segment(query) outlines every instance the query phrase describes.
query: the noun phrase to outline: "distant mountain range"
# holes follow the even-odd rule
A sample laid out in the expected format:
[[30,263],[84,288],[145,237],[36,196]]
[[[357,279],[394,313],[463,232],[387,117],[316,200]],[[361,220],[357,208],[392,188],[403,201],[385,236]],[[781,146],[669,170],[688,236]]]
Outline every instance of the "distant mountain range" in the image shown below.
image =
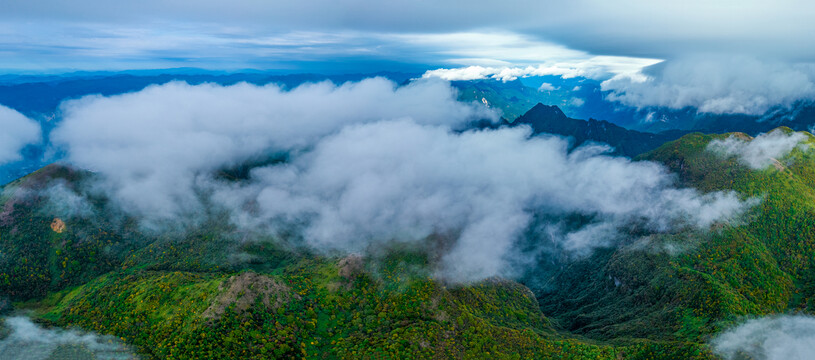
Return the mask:
[[[540,76],[505,82],[494,80],[455,81],[451,84],[459,90],[459,100],[479,102],[501,111],[506,123],[529,124],[536,134],[549,133],[573,138],[575,146],[591,141],[605,143],[614,147],[614,154],[634,156],[655,148],[688,132],[719,133],[738,131],[753,135],[768,131],[779,126],[786,126],[798,131],[809,130],[815,126],[815,105],[811,102],[800,102],[790,109],[775,109],[761,116],[704,114],[692,109],[636,109],[607,101],[599,81],[580,77],[565,79],[555,76]],[[192,84],[213,83],[227,85],[243,82],[258,84],[277,83],[289,89],[304,83],[328,80],[339,83],[359,80],[373,76],[382,76],[402,85],[422,75],[417,73],[385,72],[365,74],[326,75],[320,74],[285,74],[251,71],[237,73],[211,72],[194,69],[171,69],[127,72],[98,72],[35,76],[31,75],[0,75],[0,104],[10,107],[40,122],[44,130],[45,143],[28,146],[23,153],[24,159],[10,164],[0,165],[0,185],[9,182],[60,158],[59,152],[49,151],[48,135],[59,121],[59,104],[66,100],[93,94],[108,96],[140,90],[150,85],[161,84],[176,80]],[[548,110],[540,104],[551,105]]]
[[677,139],[689,132],[678,130],[674,130],[657,133],[652,133],[630,130],[606,121],[599,121],[591,118],[587,121],[569,118],[556,106],[549,106],[538,103],[534,107],[510,124],[514,126],[521,125],[529,125],[535,134],[547,133],[565,136],[574,139],[573,146],[579,146],[588,142],[596,142],[608,144],[614,148],[613,154],[633,157],[654,149],[669,141]]
[[231,73],[203,71],[199,69],[171,69],[116,72],[82,72],[59,75],[0,75],[0,104],[14,109],[39,122],[43,129],[45,142],[28,146],[23,152],[23,159],[12,163],[0,165],[0,184],[4,184],[34,171],[52,162],[60,159],[60,154],[52,152],[49,158],[42,158],[49,146],[48,137],[59,121],[59,105],[64,101],[94,94],[109,96],[142,90],[147,86],[175,81],[184,81],[191,84],[214,83],[228,85],[244,82],[260,85],[274,83],[289,89],[308,82],[318,82],[328,80],[338,83],[353,81],[375,76],[385,77],[397,83],[404,83],[421,74],[394,72],[383,72],[360,74],[325,75],[319,74],[280,74],[264,72],[251,72]]
[[572,119],[601,119],[628,129],[654,133],[659,133],[669,130],[697,131],[707,133],[742,132],[753,135],[769,131],[780,126],[785,126],[797,131],[808,131],[815,126],[815,101],[799,101],[789,108],[777,107],[762,115],[726,114],[700,113],[695,108],[673,109],[659,107],[638,109],[607,100],[600,82],[591,79],[579,78],[563,79],[554,75],[519,79],[514,81],[480,80],[456,82],[452,84],[460,89],[460,99],[466,101],[479,101],[502,111],[504,118],[511,122],[520,116],[537,103],[557,106]]
[[[246,240],[246,231],[220,212],[208,214],[187,231],[159,233],[118,210],[114,200],[93,188],[94,173],[54,163],[40,169],[48,143],[24,149],[25,160],[0,169],[9,178],[29,174],[0,188],[0,316],[18,308],[30,312],[32,318],[55,326],[89,329],[121,339],[146,359],[277,358],[487,358],[630,359],[718,359],[709,341],[744,318],[783,313],[815,314],[815,150],[815,136],[782,128],[778,133],[802,139],[788,153],[773,155],[765,167],[753,167],[742,158],[755,152],[725,153],[710,150],[712,145],[736,141],[739,147],[765,148],[767,141],[740,133],[706,135],[692,131],[722,132],[731,129],[753,134],[781,125],[804,130],[815,124],[815,107],[807,102],[760,117],[698,114],[693,111],[666,111],[650,122],[628,127],[614,119],[638,113],[635,109],[608,110],[596,83],[570,78],[558,84],[547,78],[545,83],[485,81],[455,82],[461,100],[478,101],[503,111],[501,123],[476,123],[465,129],[529,126],[534,134],[554,134],[570,138],[572,147],[594,142],[610,144],[614,154],[655,162],[675,175],[676,184],[703,193],[732,193],[747,204],[760,200],[737,221],[716,223],[706,228],[685,227],[654,231],[635,222],[620,229],[615,247],[604,246],[583,257],[570,257],[555,247],[540,252],[514,280],[494,278],[475,283],[448,284],[429,275],[438,260],[437,249],[449,246],[444,235],[427,237],[427,245],[414,248],[400,244],[354,255],[316,252],[299,246],[298,237],[287,234]],[[59,120],[57,107],[62,100],[89,94],[117,94],[176,79],[192,83],[277,82],[289,87],[308,81],[349,81],[369,76],[276,75],[249,73],[245,74],[93,74],[78,78],[20,79],[0,87],[0,102],[43,122],[47,134]],[[246,180],[252,168],[287,159],[271,155],[221,170],[217,176],[237,182]],[[548,222],[536,218],[523,241],[550,242]],[[589,223],[586,213],[557,215],[557,227]],[[400,83],[411,80],[410,74],[383,74]],[[570,100],[583,91],[594,95],[581,103]],[[10,329],[0,317],[0,342]],[[78,211],[57,206],[74,201]]]

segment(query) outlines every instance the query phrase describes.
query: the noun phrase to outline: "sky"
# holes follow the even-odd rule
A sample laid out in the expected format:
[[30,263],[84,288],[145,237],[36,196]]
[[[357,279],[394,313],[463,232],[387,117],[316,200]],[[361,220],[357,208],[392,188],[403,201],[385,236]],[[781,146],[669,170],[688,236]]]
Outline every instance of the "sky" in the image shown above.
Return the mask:
[[311,63],[326,66],[326,61],[396,64],[449,65],[536,65],[553,62],[574,62],[599,56],[669,59],[696,53],[722,53],[764,57],[790,62],[813,61],[815,47],[806,45],[815,27],[810,20],[815,5],[805,1],[705,1],[657,2],[640,0],[606,1],[581,0],[565,2],[557,1],[388,1],[359,0],[340,2],[317,0],[291,2],[247,0],[229,1],[154,0],[117,2],[97,0],[60,1],[50,0],[35,1],[5,0],[0,17],[1,68],[38,70],[59,68],[120,69],[190,66],[210,68],[309,68]]
[[232,71],[251,69],[287,73],[369,73],[383,71],[403,71],[451,80],[496,79],[502,81],[537,75],[584,77],[603,81],[603,90],[611,93],[610,100],[635,108],[664,107],[674,109],[695,108],[703,112],[759,115],[777,106],[788,107],[800,100],[815,100],[815,50],[810,37],[815,31],[815,3],[797,0],[766,1],[744,0],[659,2],[643,0],[602,1],[598,0],[554,1],[509,0],[500,2],[448,0],[432,1],[401,0],[393,1],[356,0],[339,2],[323,0],[291,1],[238,0],[234,1],[155,0],[112,2],[99,0],[41,1],[5,0],[0,11],[0,73],[56,73],[80,70],[160,69],[186,67]]
[[[152,0],[130,1],[90,0],[3,0],[0,4],[0,74],[175,68],[332,73],[406,71],[424,74],[412,84],[400,85],[378,77],[347,84],[307,84],[288,91],[275,86],[168,83],[128,94],[71,99],[60,105],[60,122],[51,134],[44,134],[35,121],[0,103],[0,164],[18,160],[23,147],[49,138],[71,164],[100,173],[98,187],[128,214],[137,215],[152,227],[203,213],[202,192],[228,211],[235,226],[277,234],[296,226],[314,248],[355,252],[377,241],[421,242],[436,235],[456,238],[442,259],[440,275],[471,281],[498,275],[514,275],[516,266],[527,264],[515,243],[536,216],[590,215],[593,221],[575,230],[557,222],[543,224],[541,229],[558,247],[579,256],[614,244],[628,226],[643,226],[656,233],[690,227],[702,229],[737,218],[757,202],[724,192],[705,194],[675,185],[673,176],[657,164],[609,156],[605,147],[591,146],[568,152],[568,141],[557,137],[533,137],[529,128],[458,132],[458,128],[476,120],[497,120],[499,114],[479,104],[458,102],[448,80],[494,79],[505,82],[528,76],[582,77],[601,81],[608,100],[630,107],[696,108],[700,112],[759,115],[776,107],[815,100],[815,2],[790,0],[767,1],[539,0],[472,1],[452,0],[300,0]],[[799,145],[801,136],[772,133],[748,143],[728,138],[707,149],[738,159],[749,167],[764,168]],[[216,170],[250,161],[271,151],[289,152],[291,161],[255,168],[244,183],[227,183],[212,175]],[[780,328],[811,326],[811,318],[751,324],[721,341],[720,351],[726,355],[759,325]],[[64,187],[51,190],[60,203],[81,203],[85,200]],[[765,344],[786,356],[787,342]]]

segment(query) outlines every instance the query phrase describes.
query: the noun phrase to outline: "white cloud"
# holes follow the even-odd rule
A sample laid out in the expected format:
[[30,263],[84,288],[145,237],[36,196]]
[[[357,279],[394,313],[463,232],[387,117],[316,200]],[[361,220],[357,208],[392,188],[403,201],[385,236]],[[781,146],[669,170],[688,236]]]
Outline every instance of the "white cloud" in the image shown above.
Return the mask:
[[559,87],[555,87],[550,83],[543,82],[541,85],[538,89],[540,91],[553,91],[559,89]]
[[[510,259],[517,258],[515,244],[536,213],[558,216],[575,213],[596,216],[596,223],[573,233],[566,231],[552,240],[563,243],[566,251],[584,255],[593,248],[613,244],[619,228],[632,221],[641,221],[654,231],[666,231],[680,224],[705,227],[716,221],[725,221],[739,214],[745,205],[732,194],[720,193],[701,195],[692,190],[673,188],[670,175],[660,165],[600,155],[597,148],[583,148],[568,154],[566,140],[558,138],[530,138],[528,127],[456,134],[445,128],[402,120],[353,126],[318,143],[314,150],[286,164],[254,170],[252,186],[227,189],[216,196],[224,201],[242,198],[259,205],[259,214],[237,212],[240,223],[257,228],[257,220],[264,224],[305,224],[305,240],[319,249],[336,249],[353,252],[365,250],[370,244],[392,241],[420,243],[433,233],[449,237],[450,251],[443,256],[441,276],[459,280],[476,280],[495,275],[513,275]],[[235,209],[246,208],[245,204],[237,203]]]
[[41,130],[39,124],[20,113],[10,108],[0,105],[0,164],[22,159],[20,152],[25,145],[41,141]]
[[643,68],[662,61],[657,59],[616,56],[596,56],[583,51],[574,50],[563,46],[512,33],[487,33],[470,32],[449,34],[394,35],[394,38],[421,47],[427,52],[444,56],[447,63],[465,65],[457,68],[441,68],[425,72],[423,78],[436,77],[448,80],[460,80],[495,79],[503,81],[510,81],[521,77],[554,75],[570,78],[579,76],[593,78],[606,78],[613,75],[637,73]]
[[581,86],[575,86],[572,90],[573,92],[578,91],[581,89]]
[[68,345],[76,346],[86,351],[86,355],[99,360],[107,359],[109,360],[133,357],[128,348],[112,336],[103,336],[71,330],[51,329],[46,329],[39,326],[26,317],[15,316],[5,318],[5,324],[10,332],[8,336],[0,340],[0,358],[9,359],[44,360],[66,356],[59,348]]
[[400,87],[385,79],[375,78],[339,86],[329,83],[307,84],[287,92],[274,85],[260,86],[241,84],[226,87],[212,84],[193,86],[178,82],[149,87],[139,92],[110,97],[90,96],[62,104],[63,119],[51,136],[53,143],[69,151],[69,160],[80,166],[102,173],[109,181],[110,189],[129,211],[160,217],[173,216],[186,205],[198,203],[197,197],[191,190],[199,174],[243,161],[253,156],[308,147],[323,137],[337,131],[350,124],[409,117],[423,124],[456,124],[482,118],[497,118],[495,113],[484,107],[455,101],[455,91],[446,83],[439,81],[421,81]]
[[802,360],[811,359],[815,353],[815,317],[801,315],[790,315],[786,316],[773,316],[751,320],[741,325],[722,333],[713,340],[712,344],[716,353],[728,360],[742,359],[747,355],[750,359],[761,360]]
[[[552,241],[577,254],[614,243],[618,230],[634,223],[654,231],[670,231],[688,226],[704,228],[718,221],[726,221],[738,215],[746,205],[732,193],[699,194],[695,190],[674,188],[672,176],[661,165],[602,155],[606,147],[584,147],[569,153],[567,140],[553,137],[531,137],[527,127],[459,133],[451,130],[466,122],[484,118],[497,119],[497,115],[478,103],[460,103],[448,83],[427,79],[401,87],[380,78],[337,86],[327,83],[305,85],[290,91],[244,84],[232,86],[172,84],[151,87],[137,93],[108,97],[93,96],[63,104],[64,118],[52,136],[75,164],[100,172],[101,181],[96,190],[106,191],[125,212],[150,220],[183,223],[205,209],[201,197],[206,197],[207,208],[231,210],[232,222],[250,232],[296,232],[317,249],[361,252],[370,244],[395,241],[423,244],[431,234],[443,238],[439,275],[458,280],[475,280],[494,275],[511,275],[518,257],[515,244],[535,214],[551,215],[580,214],[591,218],[589,228],[563,229]],[[288,153],[288,162],[253,169],[250,180],[231,182],[213,176],[216,169],[279,151]]]
[[583,99],[575,97],[574,97],[570,99],[569,104],[571,106],[576,107],[580,107],[584,105],[585,103],[585,101]]
[[586,52],[572,49],[561,45],[532,38],[515,33],[503,32],[458,32],[451,33],[392,34],[384,36],[388,39],[394,40],[420,48],[427,52],[437,54],[445,58],[446,62],[462,65],[511,64],[539,64],[545,62],[559,62],[590,58]]
[[788,107],[798,100],[815,99],[815,64],[794,64],[762,61],[749,57],[733,57],[707,56],[685,58],[667,61],[634,77],[629,74],[622,74],[603,82],[602,89],[611,92],[607,99],[640,108],[653,107],[665,107],[676,109],[695,107],[701,112],[733,114],[733,113],[759,115],[776,106]]
[[442,68],[428,71],[423,74],[423,78],[435,77],[452,81],[461,80],[494,79],[504,81],[510,81],[522,77],[556,75],[564,78],[583,77],[598,79],[603,79],[615,75],[636,76],[643,68],[660,62],[661,60],[654,59],[602,56],[586,56],[588,57],[555,62],[543,63],[539,65],[520,67],[505,66],[495,67],[472,66],[457,68]]
[[800,144],[806,139],[806,135],[799,132],[787,133],[780,130],[776,130],[769,133],[759,135],[748,141],[732,135],[723,140],[716,139],[709,143],[707,149],[728,156],[737,156],[742,163],[754,169],[761,169],[776,163],[785,156],[795,148],[801,146],[806,150],[809,146]]

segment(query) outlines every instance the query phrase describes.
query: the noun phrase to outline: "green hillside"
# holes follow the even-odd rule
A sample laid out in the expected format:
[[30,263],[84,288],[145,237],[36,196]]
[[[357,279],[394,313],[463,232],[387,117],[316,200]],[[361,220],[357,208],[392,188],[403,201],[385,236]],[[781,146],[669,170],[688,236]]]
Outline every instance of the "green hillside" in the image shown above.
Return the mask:
[[93,175],[53,165],[4,187],[0,211],[0,303],[7,298],[18,309],[33,309],[36,319],[45,324],[78,327],[119,337],[136,348],[145,359],[252,359],[269,358],[408,359],[475,358],[496,359],[715,359],[707,343],[711,336],[747,315],[815,310],[815,152],[798,149],[764,169],[752,170],[737,160],[706,150],[709,142],[729,135],[690,134],[643,155],[641,159],[662,162],[677,175],[679,183],[706,191],[734,189],[745,199],[762,199],[742,221],[705,231],[688,229],[673,233],[636,233],[618,248],[597,250],[589,258],[569,260],[552,270],[542,268],[519,280],[491,279],[468,285],[450,284],[434,279],[430,270],[436,257],[421,250],[397,247],[359,255],[317,254],[281,239],[270,238],[248,241],[219,214],[212,214],[208,223],[183,232],[158,234],[140,231],[134,220],[116,212],[104,198],[91,197],[90,217],[58,213],[38,191],[59,183],[80,191]]
[[[707,191],[733,189],[746,198],[757,198],[762,200],[741,223],[718,227],[707,233],[689,233],[654,235],[631,239],[629,244],[613,250],[596,252],[591,258],[576,262],[552,277],[551,290],[539,292],[542,308],[568,330],[597,339],[620,341],[632,337],[659,340],[676,340],[705,341],[713,334],[744,316],[797,311],[812,313],[815,308],[815,292],[812,267],[815,262],[815,182],[815,153],[797,148],[788,156],[761,170],[751,170],[733,157],[725,158],[706,149],[711,140],[725,138],[730,135],[706,135],[695,133],[666,144],[641,158],[662,162],[678,175],[680,183]],[[813,137],[807,133],[808,142],[812,143]]]

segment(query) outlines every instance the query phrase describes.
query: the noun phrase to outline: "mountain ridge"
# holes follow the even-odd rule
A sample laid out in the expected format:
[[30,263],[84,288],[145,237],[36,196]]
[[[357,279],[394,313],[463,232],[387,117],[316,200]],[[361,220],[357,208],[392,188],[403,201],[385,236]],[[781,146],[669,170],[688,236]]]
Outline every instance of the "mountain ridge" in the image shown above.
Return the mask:
[[609,153],[633,157],[657,148],[666,142],[677,139],[688,132],[676,130],[657,133],[650,133],[627,129],[607,121],[594,119],[584,120],[569,118],[557,105],[546,105],[539,103],[512,122],[504,121],[511,126],[526,125],[531,127],[534,135],[546,133],[564,136],[574,139],[572,146],[577,147],[589,142],[598,142],[610,145],[614,149]]

